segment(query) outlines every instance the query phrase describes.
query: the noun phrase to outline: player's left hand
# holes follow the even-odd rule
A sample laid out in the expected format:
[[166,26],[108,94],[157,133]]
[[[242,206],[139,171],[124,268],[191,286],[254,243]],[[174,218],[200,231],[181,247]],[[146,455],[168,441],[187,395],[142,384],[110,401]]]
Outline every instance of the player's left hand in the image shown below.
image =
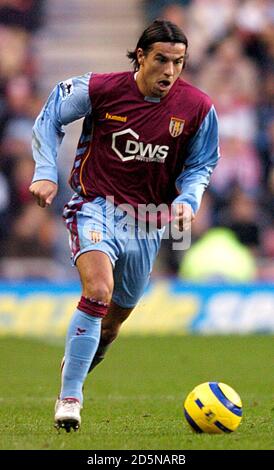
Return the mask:
[[185,231],[190,229],[191,227],[191,222],[194,220],[195,216],[193,213],[191,206],[189,204],[181,203],[175,203],[173,206],[175,215],[174,219],[175,223],[175,227],[180,231]]

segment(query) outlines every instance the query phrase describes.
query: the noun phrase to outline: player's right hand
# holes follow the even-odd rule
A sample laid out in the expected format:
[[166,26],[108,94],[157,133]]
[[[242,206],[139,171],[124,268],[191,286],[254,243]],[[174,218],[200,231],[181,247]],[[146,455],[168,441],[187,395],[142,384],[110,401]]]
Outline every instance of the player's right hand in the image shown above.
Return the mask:
[[58,189],[58,185],[55,183],[51,181],[47,180],[38,180],[40,181],[36,181],[30,185],[29,190],[32,194],[40,207],[48,207],[52,202],[57,193]]

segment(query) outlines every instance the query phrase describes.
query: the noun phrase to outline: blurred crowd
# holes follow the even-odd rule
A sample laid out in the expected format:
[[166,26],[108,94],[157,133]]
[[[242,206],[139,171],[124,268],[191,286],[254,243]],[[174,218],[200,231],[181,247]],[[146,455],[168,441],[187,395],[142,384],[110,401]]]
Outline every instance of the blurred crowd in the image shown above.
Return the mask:
[[28,189],[33,175],[33,162],[31,150],[31,139],[33,123],[43,104],[39,87],[39,63],[35,49],[35,36],[44,23],[45,0],[0,0],[0,221],[0,278],[25,278],[54,277],[63,271],[54,260],[58,253],[56,241],[60,230],[60,223],[57,217],[57,209],[43,211],[35,203]]
[[[162,17],[173,21],[182,27],[189,40],[189,57],[184,78],[208,93],[214,102],[219,118],[221,159],[213,175],[210,187],[205,196],[199,213],[192,227],[192,247],[184,253],[172,252],[168,241],[164,243],[159,268],[167,274],[178,274],[190,279],[203,280],[210,278],[247,281],[252,279],[274,281],[274,76],[274,3],[270,0],[144,0],[147,22],[156,17]],[[230,243],[230,263],[227,261],[228,241],[233,239],[233,249]],[[217,250],[218,240],[222,241],[223,250]],[[241,251],[247,264],[238,256]],[[234,270],[229,269],[229,264],[235,264]],[[209,243],[214,237],[214,244]],[[200,255],[195,257],[196,251]]]
[[[204,280],[211,278],[241,281],[256,280],[274,281],[274,123],[273,119],[274,47],[274,8],[272,0],[141,0],[146,24],[158,17],[169,19],[182,27],[189,40],[189,57],[183,77],[208,93],[214,102],[219,118],[222,156],[192,229],[192,246],[187,252],[171,251],[171,241],[164,241],[156,267],[155,275],[179,275],[187,279]],[[0,278],[62,278],[75,276],[74,271],[67,269],[69,248],[61,224],[61,211],[68,194],[61,177],[61,194],[51,209],[42,210],[34,203],[28,190],[33,171],[33,163],[31,153],[31,132],[33,123],[43,104],[39,92],[39,66],[34,48],[36,34],[43,25],[45,0],[0,0],[0,249]],[[217,247],[219,242],[225,248],[211,252],[212,246]],[[220,269],[212,269],[215,256]],[[229,252],[229,264],[226,256]],[[203,264],[204,269],[198,269]]]

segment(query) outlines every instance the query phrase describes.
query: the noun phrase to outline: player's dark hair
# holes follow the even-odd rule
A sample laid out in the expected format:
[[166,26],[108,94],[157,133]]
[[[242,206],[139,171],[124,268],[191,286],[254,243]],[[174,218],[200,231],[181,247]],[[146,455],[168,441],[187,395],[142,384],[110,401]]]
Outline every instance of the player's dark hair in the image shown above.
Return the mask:
[[[139,39],[136,47],[134,51],[128,51],[127,56],[133,64],[135,71],[139,70],[140,65],[139,64],[137,56],[137,52],[138,48],[142,49],[145,55],[149,53],[152,48],[152,45],[156,42],[160,42],[181,43],[185,45],[187,51],[188,45],[188,41],[185,35],[181,29],[175,24],[167,20],[159,20],[157,19],[145,29]],[[184,65],[185,67],[185,60]]]

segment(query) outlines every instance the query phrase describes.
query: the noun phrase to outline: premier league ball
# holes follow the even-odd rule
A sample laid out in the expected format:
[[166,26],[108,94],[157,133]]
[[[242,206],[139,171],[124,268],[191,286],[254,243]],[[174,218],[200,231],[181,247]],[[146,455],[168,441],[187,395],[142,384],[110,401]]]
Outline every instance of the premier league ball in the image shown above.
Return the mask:
[[195,387],[188,395],[184,403],[184,414],[187,421],[193,430],[198,433],[231,433],[237,429],[242,419],[242,404],[240,396],[229,386],[220,382],[206,382]]

